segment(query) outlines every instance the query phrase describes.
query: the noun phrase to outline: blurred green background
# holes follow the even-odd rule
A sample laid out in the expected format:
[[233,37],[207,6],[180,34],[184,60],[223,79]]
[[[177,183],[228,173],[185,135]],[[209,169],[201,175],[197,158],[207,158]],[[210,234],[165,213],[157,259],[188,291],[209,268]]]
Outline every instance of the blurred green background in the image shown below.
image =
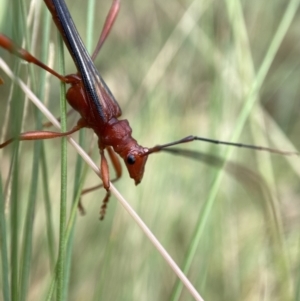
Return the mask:
[[[173,141],[192,134],[222,140],[230,140],[288,150],[299,149],[299,78],[300,32],[298,0],[246,1],[180,0],[150,1],[122,0],[118,18],[96,62],[96,66],[118,101],[123,111],[122,118],[129,120],[135,140],[146,147]],[[136,187],[125,169],[122,177],[116,186],[153,232],[181,268],[190,261],[186,274],[205,300],[300,300],[299,245],[299,188],[300,164],[298,156],[290,157],[194,142],[181,147],[217,156],[221,159],[210,164],[189,158],[162,153],[149,157],[142,183]],[[44,300],[48,293],[58,252],[60,204],[60,139],[55,139],[38,146],[33,142],[23,142],[0,151],[1,188],[1,225],[2,267],[4,262],[3,251],[7,239],[8,267],[1,272],[1,291],[12,290],[13,300]],[[186,289],[180,290],[176,283],[177,278],[115,198],[111,196],[104,222],[100,222],[98,213],[105,191],[99,190],[81,198],[87,215],[82,216],[77,212],[72,244],[68,256],[70,277],[65,296],[66,300],[193,300]],[[21,45],[26,36],[30,44],[22,44],[47,64],[50,57],[43,48],[54,47],[54,70],[58,68],[56,28],[48,17],[43,1],[0,1],[0,31]],[[1,142],[18,132],[37,129],[47,119],[37,116],[33,105],[26,100],[24,93],[13,84],[1,69],[0,76],[5,82],[1,87],[0,118]],[[0,57],[26,82],[29,78],[31,88],[42,97],[53,114],[59,116],[59,81],[51,75],[44,84],[39,67],[32,67],[30,72],[27,65],[0,48]],[[92,33],[88,28],[87,1],[66,1],[83,40],[94,48],[111,2],[96,0],[92,10],[95,15]],[[74,188],[78,187],[77,154],[68,144],[67,168],[68,218],[70,214]],[[92,130],[84,130],[83,148],[89,152],[93,138]],[[89,169],[83,187],[95,185],[101,180]],[[74,65],[66,51],[66,73],[75,73]],[[95,142],[91,149],[94,162],[101,162]],[[75,113],[68,120],[68,129],[74,125],[78,117]],[[50,206],[46,206],[46,186],[49,192]],[[223,160],[236,163],[223,166]],[[45,32],[49,24],[50,38]]]

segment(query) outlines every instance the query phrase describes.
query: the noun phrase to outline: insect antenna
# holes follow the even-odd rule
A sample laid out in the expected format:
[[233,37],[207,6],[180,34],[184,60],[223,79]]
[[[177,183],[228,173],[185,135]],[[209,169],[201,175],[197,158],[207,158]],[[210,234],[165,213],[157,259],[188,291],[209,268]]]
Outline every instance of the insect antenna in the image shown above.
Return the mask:
[[[223,141],[206,138],[201,137],[197,136],[188,136],[186,137],[181,139],[173,142],[161,145],[157,145],[153,147],[148,149],[148,152],[144,155],[148,155],[152,153],[158,152],[163,150],[167,151],[167,148],[180,144],[192,142],[198,140],[198,141],[202,141],[214,144],[227,145],[241,148],[245,148],[260,151],[266,151],[266,152],[278,154],[283,155],[299,155],[299,152],[284,151],[267,147],[253,145],[247,144],[238,143]],[[168,149],[169,152],[173,152],[172,151]],[[177,151],[173,151],[174,154]]]

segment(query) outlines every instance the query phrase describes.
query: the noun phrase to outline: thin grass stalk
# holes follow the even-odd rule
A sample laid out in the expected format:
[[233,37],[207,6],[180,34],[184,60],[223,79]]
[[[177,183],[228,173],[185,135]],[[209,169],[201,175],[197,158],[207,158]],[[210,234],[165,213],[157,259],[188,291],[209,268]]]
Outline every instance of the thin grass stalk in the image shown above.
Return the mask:
[[54,297],[52,296],[56,293],[55,292],[57,281],[57,264],[56,264],[53,275],[52,280],[50,284],[49,290],[48,292],[45,300],[48,301],[54,300],[53,299]]
[[[34,146],[32,166],[30,186],[29,194],[28,199],[23,238],[23,249],[21,261],[22,263],[21,267],[20,284],[20,300],[26,300],[27,295],[30,276],[31,261],[32,253],[33,233],[33,229],[36,203],[37,195],[39,172],[39,162],[41,150],[41,141],[35,141]],[[35,125],[38,130],[42,127],[41,118],[41,113],[34,107],[34,111],[36,123]],[[29,66],[30,77],[32,86],[34,91],[36,90],[36,83],[34,74],[33,70],[33,66]],[[30,38],[28,33],[26,36],[27,40],[26,44],[29,49],[30,41],[29,43]],[[25,11],[27,11],[23,2],[22,3],[22,12],[25,18]],[[42,96],[38,94],[39,97]]]
[[[267,52],[250,90],[244,106],[241,113],[238,118],[236,128],[232,140],[235,141],[239,137],[243,127],[256,101],[259,99],[258,94],[274,59],[277,52],[296,13],[300,3],[300,0],[291,0],[288,5],[284,13],[280,23]],[[289,276],[288,260],[285,255],[283,239],[280,227],[277,219],[275,210],[271,209],[271,215],[273,215],[273,237],[275,240],[275,253],[281,257],[280,269],[284,269],[285,285],[281,287],[281,293],[289,300],[291,299],[290,292],[291,285],[287,286],[290,277]],[[231,157],[232,150],[228,150],[226,158]],[[278,248],[282,250],[278,254]],[[282,282],[281,278],[280,282]]]
[[[10,258],[11,262],[11,292],[12,300],[18,300],[19,292],[19,242],[20,220],[20,206],[19,202],[20,196],[19,169],[19,143],[15,143],[12,154],[13,161],[11,193],[10,206],[10,216],[11,238],[11,244],[10,248],[11,252]],[[14,108],[13,113],[15,117],[19,117],[16,119],[21,122],[23,115],[23,104],[15,103],[14,99],[21,98],[22,95],[19,90],[18,92],[13,94],[13,100],[12,105]],[[15,132],[20,132],[21,126],[20,122],[17,122],[14,127]]]
[[[295,284],[294,282],[295,290],[294,295],[295,301],[299,301],[300,299],[300,278],[299,265],[298,263],[297,271],[298,271],[295,278]],[[298,243],[298,255],[299,253],[299,241]]]
[[[65,232],[66,225],[67,203],[67,139],[62,137],[61,144],[61,183],[60,218],[59,244],[58,270],[57,277],[58,281],[57,288],[57,300],[59,301],[64,300],[64,286],[66,285],[65,260],[66,241]],[[62,132],[66,132],[66,101],[65,97],[66,93],[66,88],[65,83],[61,82],[60,96],[61,120],[61,128]],[[58,38],[59,58],[59,70],[60,74],[65,74],[64,65],[64,60],[63,41],[61,36],[59,34]]]
[[[21,280],[20,283],[20,300],[26,300],[27,295],[30,276],[31,261],[32,253],[33,236],[35,213],[37,194],[38,183],[39,169],[39,161],[41,150],[41,141],[35,141],[34,144],[33,158],[32,167],[32,172],[31,185],[29,193],[27,209],[25,225],[24,230],[24,234],[22,258]],[[38,120],[36,124],[41,123]]]
[[[46,159],[45,148],[42,140],[41,153],[41,157],[42,181],[44,196],[45,205],[46,225],[48,245],[50,266],[50,270],[54,271],[55,263],[55,251],[54,228],[52,218],[52,204],[50,200],[49,183],[48,171]],[[41,61],[46,62],[49,54],[49,49],[50,31],[51,21],[50,14],[46,8],[44,4],[43,6],[42,12],[44,17],[43,28],[43,33]],[[44,101],[45,97],[45,89],[47,73],[43,71],[41,75],[41,82],[42,82],[40,94],[40,99]]]
[[[77,159],[76,161],[74,179],[73,198],[73,203],[79,204],[78,203],[79,198],[77,198],[78,194],[80,198],[82,188],[84,183],[87,172],[84,173],[84,177],[82,172],[83,166],[83,161],[81,156],[77,155]],[[66,250],[66,281],[67,285],[65,287],[65,291],[64,295],[66,300],[68,299],[68,292],[67,288],[70,280],[70,276],[72,255],[72,248],[74,239],[75,231],[75,226],[76,216],[75,214],[74,221],[72,224]],[[87,30],[86,34],[87,44],[87,49],[91,54],[92,48],[94,27],[95,5],[95,0],[88,1],[87,10]],[[79,133],[78,144],[83,147],[84,144],[84,130],[80,130]]]
[[[292,283],[290,275],[289,259],[288,258],[284,240],[282,225],[282,219],[279,212],[279,206],[277,198],[273,192],[273,196],[270,200],[271,204],[266,204],[265,208],[267,217],[270,222],[270,234],[275,252],[272,255],[275,262],[275,268],[280,289],[281,299],[287,300],[291,299],[291,291]],[[232,25],[238,50],[240,54],[244,48],[245,40],[248,39],[246,32],[245,21],[243,17],[241,3],[238,1],[226,1],[229,12],[234,13],[234,18],[230,18],[232,21]],[[248,51],[244,56],[240,55],[239,68],[244,70],[244,75],[247,71],[248,75],[244,83],[246,90],[255,79],[254,68],[254,63],[250,51]],[[262,174],[265,174],[273,188],[276,187],[275,177],[270,159],[271,158],[265,158],[261,161],[259,155],[257,159],[259,161],[258,168],[260,168]],[[257,145],[262,143],[256,142]],[[287,15],[291,16],[291,12]]]
[[[81,192],[84,184],[84,180],[88,171],[88,166],[86,165],[83,172],[81,179],[79,180],[79,184],[76,196],[74,201],[72,207],[69,219],[67,225],[65,233],[66,240],[65,241],[66,245],[65,246],[66,250],[69,244],[70,245],[73,239],[73,233],[76,220],[76,218],[78,210],[78,204],[81,197]],[[54,276],[52,278],[51,284],[49,290],[46,300],[51,301],[53,297],[54,292],[57,285],[58,277],[57,278],[58,270],[58,263],[57,263],[54,270],[55,270]],[[66,273],[68,273],[67,270]]]
[[[19,300],[19,271],[20,265],[19,261],[20,239],[19,232],[20,234],[20,227],[21,207],[19,203],[20,197],[19,168],[19,144],[18,142],[14,144],[12,152],[13,163],[10,206],[10,216],[11,238],[11,244],[10,248],[11,252],[10,258],[11,262],[11,295],[12,301]],[[21,130],[23,115],[24,102],[22,100],[23,95],[22,94],[18,87],[16,87],[12,96],[11,109],[12,107],[10,120],[15,120],[11,126],[13,136],[18,136]],[[20,5],[17,3],[13,3],[13,7],[16,18],[15,29],[15,40],[20,42],[20,29],[24,23]],[[13,69],[17,74],[19,67]]]
[[49,184],[49,179],[47,171],[46,155],[45,152],[44,144],[42,144],[41,157],[42,179],[45,204],[46,226],[47,236],[49,255],[49,262],[50,270],[54,272],[55,262],[55,250],[54,227],[52,217],[52,204],[50,199]]
[[[232,141],[236,141],[238,137],[239,137],[247,119],[251,112],[251,110],[257,99],[258,94],[269,70],[276,54],[289,27],[296,13],[299,6],[300,0],[291,0],[281,20],[277,30],[271,42],[267,52],[265,56],[250,90],[244,106],[240,114],[237,119],[236,126],[234,133],[232,137]],[[228,157],[229,158],[232,151],[230,151]]]
[[5,210],[4,197],[2,187],[2,179],[0,176],[0,249],[1,255],[2,277],[2,292],[3,300],[6,301],[10,301],[10,295],[9,274],[9,262],[8,257],[7,228],[6,223]]
[[[144,90],[146,89],[149,93],[154,90],[161,80],[166,73],[167,68],[168,68],[178,52],[183,45],[187,37],[195,28],[200,18],[204,15],[210,4],[210,0],[198,1],[200,0],[195,0],[191,2],[191,3],[183,14],[181,18],[167,40],[165,42],[155,59],[152,63],[142,81],[138,90],[134,94],[131,98],[130,102],[124,109],[128,111],[132,111],[136,110],[136,103],[140,101],[144,96]],[[163,8],[163,3],[158,2]],[[192,14],[193,18],[190,17]]]
[[41,155],[42,180],[43,186],[44,198],[45,204],[46,226],[47,236],[49,255],[50,270],[54,272],[55,262],[55,249],[54,228],[52,216],[52,204],[50,199],[49,184],[49,179],[47,171],[47,167],[45,149],[44,144],[42,144]]
[[[236,141],[240,135],[246,121],[257,98],[257,94],[263,83],[268,71],[288,28],[291,23],[299,5],[299,0],[291,0],[283,16],[264,59],[258,72],[256,79],[253,84],[240,114],[237,119],[236,126],[231,141]],[[221,167],[215,179],[206,202],[205,203],[196,226],[194,234],[183,265],[183,271],[186,275],[190,268],[201,238],[203,235],[205,227],[207,223],[218,193],[224,173],[224,169]],[[181,282],[177,281],[171,300],[175,301],[179,300],[183,287]],[[234,150],[229,148],[226,152],[225,156],[225,161],[229,160]]]
[[93,37],[94,29],[95,23],[94,25],[95,13],[96,4],[95,6],[95,0],[89,0],[87,6],[87,20],[86,43],[87,50],[88,50],[90,54],[91,54],[93,46]]

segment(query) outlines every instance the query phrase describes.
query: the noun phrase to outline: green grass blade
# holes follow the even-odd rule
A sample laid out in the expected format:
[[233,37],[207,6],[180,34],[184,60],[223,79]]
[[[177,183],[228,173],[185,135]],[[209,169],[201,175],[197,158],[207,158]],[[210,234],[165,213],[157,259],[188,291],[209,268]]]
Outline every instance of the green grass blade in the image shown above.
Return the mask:
[[10,299],[10,295],[9,274],[9,268],[8,253],[7,246],[8,248],[7,239],[7,228],[6,223],[5,210],[4,197],[2,187],[2,179],[0,179],[0,249],[1,255],[2,277],[1,275],[2,284],[1,282],[3,300],[5,301],[9,301]]
[[[11,292],[12,300],[18,300],[19,290],[19,242],[20,220],[20,206],[19,201],[21,197],[20,195],[19,174],[19,161],[18,157],[19,149],[19,143],[16,143],[13,152],[13,164],[11,192],[10,211],[11,242],[10,248],[11,252],[10,258],[11,262]],[[21,97],[22,93],[14,93],[13,96],[12,106],[14,109],[13,113],[17,120],[22,120],[23,105],[17,104],[13,104],[14,100]],[[19,121],[14,127],[16,132],[20,132],[21,125]]]
[[296,13],[299,6],[299,0],[290,0],[289,4],[284,14],[276,32],[270,44],[269,48],[259,69],[255,80],[250,90],[244,106],[240,114],[237,119],[236,126],[232,139],[234,141],[239,137],[241,132],[254,104],[258,98],[256,98],[262,85],[264,81],[276,54],[289,27]]
[[[254,104],[257,99],[257,94],[269,70],[271,64],[286,33],[286,32],[290,25],[297,10],[299,4],[299,0],[291,0],[284,14],[268,50],[254,82],[251,88],[240,115],[238,116],[234,133],[231,140],[236,141],[240,134],[249,115]],[[198,221],[195,232],[186,256],[183,267],[183,271],[186,275],[190,268],[206,226],[209,220],[222,180],[224,174],[224,170],[220,169],[216,176],[215,180],[211,189],[207,200],[205,203]],[[182,284],[178,281],[172,296],[171,300],[179,300],[182,289]],[[226,160],[229,159],[234,150],[229,148],[225,156]]]
[[[77,193],[74,200],[71,211],[70,217],[68,221],[65,233],[65,244],[66,242],[65,248],[67,249],[69,248],[67,247],[72,245],[74,229],[78,210],[78,203],[81,197],[81,193],[86,175],[88,171],[87,165],[84,169],[83,174],[80,180],[79,181],[79,185],[77,189]],[[58,262],[55,268],[55,274],[52,279],[51,284],[46,300],[48,301],[52,300],[54,291],[57,284],[58,278],[57,276],[58,272]],[[68,250],[66,253],[67,255],[71,254],[71,251]],[[70,268],[67,263],[65,267]],[[66,259],[67,262],[70,259]],[[66,274],[70,272],[66,271]],[[68,282],[67,279],[66,282]]]
[[[54,228],[52,214],[52,204],[50,199],[49,182],[49,178],[47,168],[45,148],[44,143],[42,143],[41,158],[42,179],[44,195],[45,205],[46,224],[48,245],[50,266],[53,271],[55,266],[55,251]],[[44,19],[43,26],[43,35],[42,52],[41,61],[46,62],[49,54],[50,29],[51,21],[51,16],[46,7],[44,5],[43,10],[43,15]],[[42,84],[41,86],[40,99],[44,100],[45,96],[45,92],[44,88],[46,81],[46,72],[42,72],[41,79]]]
[[[65,262],[66,260],[65,256],[66,244],[65,230],[66,228],[67,204],[67,142],[66,138],[62,138],[61,143],[61,193],[60,216],[59,245],[59,254],[58,261],[57,280],[58,278],[57,287],[57,300],[59,301],[64,300],[64,288],[66,284]],[[61,129],[64,133],[66,130],[66,101],[65,97],[66,93],[66,88],[64,83],[61,83],[60,97],[61,99]],[[59,70],[61,74],[65,74],[64,65],[63,41],[61,36],[58,37],[60,67]]]
[[[28,200],[27,205],[27,209],[25,217],[25,221],[23,237],[22,252],[21,260],[20,285],[20,300],[26,300],[27,296],[31,269],[32,263],[32,253],[33,235],[35,215],[36,208],[37,192],[39,185],[39,167],[40,157],[41,153],[42,141],[36,141],[34,143],[30,185]],[[41,129],[42,125],[41,118],[42,118],[41,114],[37,108],[34,108],[35,126],[36,129]],[[37,91],[37,87],[35,75],[33,71],[33,65],[29,66],[29,70],[32,88],[33,91]],[[24,21],[27,15],[27,10],[23,1],[21,6]],[[31,38],[26,29],[26,45],[31,45]],[[41,93],[42,89],[38,89],[40,90],[37,96],[42,97]],[[44,86],[44,82],[41,80],[41,86]],[[35,21],[39,21],[37,18]],[[27,47],[29,50],[29,46]]]
[[[77,155],[74,177],[73,199],[73,203],[77,206],[85,178],[85,176],[82,176],[83,162],[81,156]],[[95,0],[88,1],[87,10],[87,32],[86,36],[87,42],[87,50],[91,53],[92,51],[94,26],[95,6]],[[72,250],[74,241],[76,214],[74,218],[67,241],[66,254],[66,283],[69,284],[70,278],[71,267],[72,257]],[[82,146],[84,145],[84,132],[82,129],[79,133],[79,145]],[[68,299],[68,295],[67,284],[65,287],[65,291],[64,295],[66,300]],[[87,169],[84,174],[86,175]]]
[[[289,260],[285,244],[285,238],[283,234],[283,223],[279,208],[280,204],[274,192],[272,196],[269,200],[269,204],[266,204],[264,210],[269,222],[270,229],[269,234],[275,252],[271,251],[273,265],[275,266],[274,271],[277,275],[278,281],[278,295],[280,299],[285,300],[291,299],[291,292],[292,285],[291,272],[289,264]],[[246,31],[246,26],[242,11],[242,7],[240,1],[226,1],[229,13],[235,17],[231,19],[235,38],[237,51],[239,58],[239,73],[244,75],[244,80],[242,80],[246,92],[253,82],[257,80],[255,77],[254,64],[250,51],[249,43]],[[264,63],[261,67],[258,79],[262,84],[265,80],[266,76],[278,50],[279,46],[289,27],[299,4],[291,1],[288,7],[277,32],[268,50]],[[266,183],[271,187],[276,187],[275,177],[271,160],[267,158],[262,159],[257,155],[258,165],[259,169],[266,179]],[[253,132],[257,138],[259,136],[253,125]],[[255,144],[262,144],[262,142],[255,139]],[[258,94],[256,99],[259,99]]]
[[[20,226],[20,206],[19,201],[21,197],[19,178],[19,143],[16,143],[13,148],[13,163],[11,191],[10,208],[10,219],[11,237],[10,248],[11,274],[10,272],[11,280],[11,301],[19,300],[19,269],[20,267],[19,258],[20,234],[19,236]],[[22,100],[22,94],[19,88],[15,86],[12,96],[10,120],[17,120],[12,126],[12,134],[17,137],[21,130],[23,114],[24,103]],[[16,42],[21,42],[20,33],[20,29],[24,23],[19,21],[23,18],[20,7],[17,3],[13,3],[14,16],[16,17],[15,29],[14,34],[15,34],[14,38]],[[19,68],[14,68],[14,72],[18,74]]]
[[93,37],[94,29],[95,23],[94,25],[95,13],[96,4],[95,6],[95,0],[90,0],[87,5],[87,22],[86,43],[86,47],[90,54],[92,53],[93,49],[92,49],[94,44]]

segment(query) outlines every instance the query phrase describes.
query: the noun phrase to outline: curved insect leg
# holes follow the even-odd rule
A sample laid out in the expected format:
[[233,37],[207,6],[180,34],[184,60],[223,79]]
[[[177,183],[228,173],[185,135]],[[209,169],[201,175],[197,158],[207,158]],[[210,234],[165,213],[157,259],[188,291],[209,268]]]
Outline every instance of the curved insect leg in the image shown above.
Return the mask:
[[104,154],[104,149],[100,149],[100,155],[101,159],[100,168],[100,172],[104,188],[108,191],[110,186],[109,179],[109,170],[108,163]]
[[61,75],[54,70],[50,68],[32,55],[29,52],[15,44],[11,39],[2,34],[0,34],[0,46],[8,51],[13,54],[28,62],[28,63],[32,63],[40,67],[55,76],[63,82],[68,83],[74,82],[74,78],[70,77],[66,77],[62,75]]
[[106,149],[109,155],[111,161],[113,165],[114,171],[115,169],[116,176],[112,182],[114,182],[118,180],[122,175],[122,167],[119,158],[113,149],[109,146],[110,147],[106,147]]
[[114,0],[112,4],[109,12],[106,18],[100,37],[96,47],[91,57],[93,61],[95,60],[98,54],[110,31],[115,21],[120,8],[120,0]]
[[43,131],[31,131],[23,133],[20,134],[19,137],[13,138],[8,139],[8,140],[1,144],[0,143],[0,148],[4,148],[5,147],[14,141],[19,140],[17,141],[37,140],[51,139],[60,137],[64,137],[72,134],[77,131],[86,126],[84,121],[80,119],[75,127],[69,131],[65,132],[61,132]]
[[[110,196],[109,185],[110,187],[109,171],[108,164],[104,154],[104,150],[100,148],[101,162],[101,175],[104,187],[107,191],[106,195],[102,203],[102,205],[100,211],[100,220],[103,220],[106,212],[107,204],[109,200]],[[115,180],[119,179],[121,176],[122,171],[120,162],[117,156],[113,150],[112,151],[111,147],[107,147],[108,152],[111,160],[116,171],[116,178]]]
[[105,215],[107,204],[109,200],[110,194],[109,188],[110,186],[109,169],[107,161],[104,154],[104,149],[100,148],[100,155],[101,159],[100,168],[101,180],[102,178],[103,185],[107,192],[102,204],[100,211],[100,220],[103,220]]
[[[108,176],[108,189],[106,188],[104,184],[104,179],[103,181],[102,179],[103,183],[89,188],[84,189],[81,194],[81,196],[83,195],[104,187],[107,191],[106,195],[102,203],[101,209],[100,212],[100,219],[103,220],[106,210],[110,195],[109,186],[109,181],[113,183],[117,181],[122,175],[122,169],[120,161],[117,155],[109,145],[108,147],[104,148],[107,150],[110,160],[111,161],[116,174],[115,178],[110,180],[109,178],[109,174],[107,161],[104,155],[104,151],[101,155],[101,151],[100,150],[101,160],[101,166],[100,164],[101,172],[101,176],[103,180],[106,176],[106,182]],[[78,206],[79,209],[82,214],[86,213],[85,212],[84,208],[80,199]],[[102,163],[103,165],[103,171],[102,168]],[[103,155],[103,160],[102,158]]]

